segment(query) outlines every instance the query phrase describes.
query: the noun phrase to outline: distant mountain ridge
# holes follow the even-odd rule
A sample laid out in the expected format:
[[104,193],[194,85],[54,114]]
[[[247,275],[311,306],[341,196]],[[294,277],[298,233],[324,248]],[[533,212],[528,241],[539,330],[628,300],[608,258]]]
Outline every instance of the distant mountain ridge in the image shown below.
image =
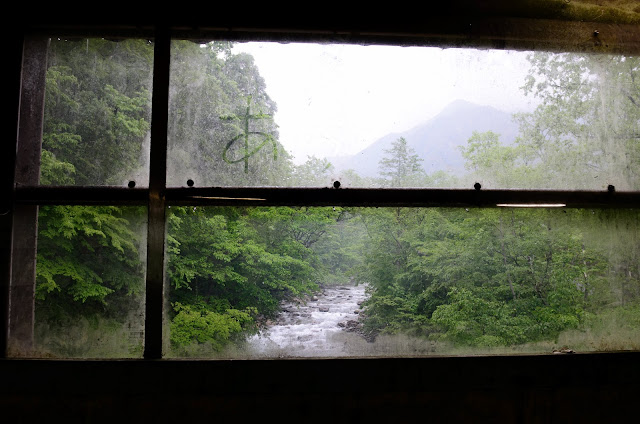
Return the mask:
[[459,174],[464,171],[464,162],[459,147],[465,145],[474,131],[482,132],[491,131],[500,134],[500,141],[506,144],[512,144],[518,133],[518,125],[512,120],[512,114],[499,110],[493,107],[475,104],[462,100],[456,100],[444,108],[439,114],[423,123],[405,132],[388,134],[379,139],[355,155],[334,157],[327,158],[334,166],[337,172],[352,169],[364,177],[376,177],[379,172],[378,163],[395,140],[403,136],[408,144],[423,161],[423,167],[427,173],[441,170]]

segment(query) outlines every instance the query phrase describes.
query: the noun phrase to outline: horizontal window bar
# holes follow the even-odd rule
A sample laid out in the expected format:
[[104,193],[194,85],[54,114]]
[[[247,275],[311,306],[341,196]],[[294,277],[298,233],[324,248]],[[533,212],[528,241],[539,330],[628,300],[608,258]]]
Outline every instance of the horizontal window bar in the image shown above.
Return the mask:
[[[640,53],[640,31],[637,25],[614,20],[594,22],[565,19],[541,19],[534,15],[529,17],[489,16],[466,17],[456,13],[452,15],[432,15],[412,24],[403,20],[400,25],[389,20],[371,21],[358,25],[351,20],[342,24],[336,22],[330,25],[313,25],[285,19],[271,24],[260,20],[253,23],[241,19],[238,25],[228,19],[217,22],[208,16],[204,22],[187,25],[174,25],[170,27],[172,37],[178,39],[190,39],[196,41],[218,39],[233,41],[330,42],[368,44],[392,44],[397,45],[511,49],[520,50],[531,49],[557,51],[598,52],[636,54]],[[32,33],[72,37],[98,36],[105,37],[154,37],[154,23],[146,25],[93,25],[89,22],[77,22],[71,25],[52,25],[48,23],[32,23],[28,29]]]
[[436,16],[421,19],[419,23],[412,25],[403,21],[401,26],[387,21],[383,24],[365,23],[358,27],[352,22],[342,28],[338,25],[301,28],[284,23],[277,25],[208,26],[174,27],[172,31],[174,37],[193,40],[213,38],[240,41],[315,41],[368,44],[387,44],[411,46],[427,46],[535,50],[620,53],[635,54],[640,53],[640,32],[637,25],[611,22],[590,22],[513,17],[487,17]]
[[16,203],[31,204],[85,204],[83,205],[104,204],[141,205],[147,204],[149,199],[149,189],[145,188],[133,188],[104,186],[98,187],[58,186],[33,186],[29,187],[19,187],[14,190],[14,200]]
[[[418,189],[404,188],[396,189],[338,188],[271,188],[267,187],[247,188],[210,188],[170,188],[162,191],[162,195],[168,205],[220,205],[243,206],[407,206],[424,207],[496,207],[529,205],[533,207],[562,204],[569,208],[640,208],[640,192],[591,191],[522,190],[446,189]],[[145,204],[149,201],[149,189],[130,189],[119,187],[24,187],[15,189],[15,202],[26,204]]]

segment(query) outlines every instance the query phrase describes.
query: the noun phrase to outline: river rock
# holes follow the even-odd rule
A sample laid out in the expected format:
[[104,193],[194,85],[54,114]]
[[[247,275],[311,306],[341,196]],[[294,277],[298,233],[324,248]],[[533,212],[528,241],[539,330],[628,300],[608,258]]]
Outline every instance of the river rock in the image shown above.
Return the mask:
[[358,321],[354,320],[347,320],[349,321],[339,323],[338,326],[344,328],[346,332],[347,331],[354,332],[359,330],[361,326],[361,325]]
[[359,322],[360,313],[358,304],[366,298],[365,287],[361,286],[354,286],[346,288],[328,287],[320,293],[307,297],[306,301],[298,304],[287,302],[281,305],[282,311],[276,319],[272,319],[264,333],[251,338],[251,352],[269,357],[275,354],[280,355],[280,349],[291,357],[324,357],[349,356],[354,348],[356,356],[360,351],[360,346],[357,342],[352,346],[350,341],[355,339],[348,337],[333,337],[343,332],[361,336],[370,341],[363,333],[362,326]]

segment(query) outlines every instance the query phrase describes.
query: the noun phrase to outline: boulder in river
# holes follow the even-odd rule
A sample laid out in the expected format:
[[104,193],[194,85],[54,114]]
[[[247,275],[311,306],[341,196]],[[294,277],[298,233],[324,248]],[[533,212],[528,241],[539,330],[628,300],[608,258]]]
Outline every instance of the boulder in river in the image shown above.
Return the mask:
[[338,323],[338,326],[345,329],[347,331],[359,331],[359,330],[361,326],[359,322],[355,320],[349,320],[345,322]]

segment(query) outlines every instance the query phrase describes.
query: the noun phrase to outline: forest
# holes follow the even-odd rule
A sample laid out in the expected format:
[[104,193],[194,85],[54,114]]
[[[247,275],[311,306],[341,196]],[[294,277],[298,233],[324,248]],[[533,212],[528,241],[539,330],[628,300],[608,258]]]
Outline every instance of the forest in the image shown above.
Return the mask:
[[[544,352],[567,347],[577,351],[640,350],[640,215],[638,210],[599,210],[532,208],[199,207],[171,206],[167,212],[165,357],[214,356],[237,347],[279,313],[283,301],[304,301],[325,286],[335,284],[366,284],[368,296],[361,315],[362,333],[369,339],[398,336],[430,342],[433,353]],[[398,137],[379,164],[379,179],[350,175],[353,187],[457,187],[461,181],[483,180],[498,187],[591,189],[589,182],[596,176],[610,176],[619,191],[640,191],[640,58],[535,52],[529,56],[530,69],[522,90],[541,101],[533,112],[514,115],[521,132],[514,144],[501,144],[499,133],[475,131],[462,150],[468,175],[426,174],[405,139]],[[146,236],[146,207],[56,205],[39,208],[36,299],[36,355],[59,357],[141,357],[143,349]],[[172,42],[167,186],[182,187],[190,180],[201,186],[324,187],[333,165],[325,158],[312,157],[297,166],[280,142],[273,116],[277,108],[251,55],[232,53],[231,42]],[[144,40],[52,39],[49,51],[40,180],[41,185],[116,186],[147,185],[153,44]]]

